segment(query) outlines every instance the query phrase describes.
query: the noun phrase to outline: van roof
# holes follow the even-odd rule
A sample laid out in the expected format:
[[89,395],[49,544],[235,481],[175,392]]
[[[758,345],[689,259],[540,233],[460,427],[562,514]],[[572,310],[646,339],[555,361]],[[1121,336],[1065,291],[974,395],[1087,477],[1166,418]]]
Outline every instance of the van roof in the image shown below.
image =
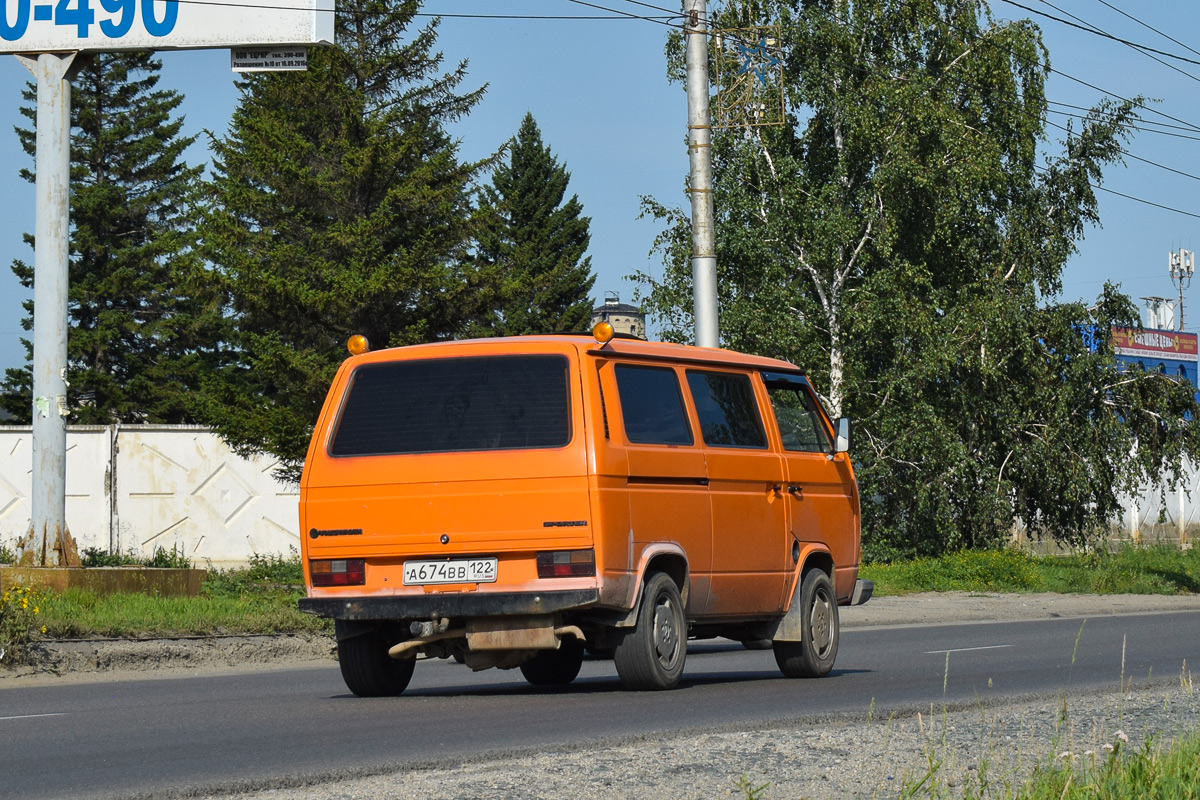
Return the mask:
[[567,333],[563,334],[544,334],[447,341],[378,350],[351,357],[351,361],[375,361],[386,360],[402,353],[418,354],[431,351],[500,351],[527,352],[539,345],[571,345],[582,354],[603,355],[609,354],[666,361],[733,365],[764,369],[800,372],[800,368],[786,361],[717,348],[710,348],[664,342],[653,342],[632,338],[615,338],[602,346],[588,333]]

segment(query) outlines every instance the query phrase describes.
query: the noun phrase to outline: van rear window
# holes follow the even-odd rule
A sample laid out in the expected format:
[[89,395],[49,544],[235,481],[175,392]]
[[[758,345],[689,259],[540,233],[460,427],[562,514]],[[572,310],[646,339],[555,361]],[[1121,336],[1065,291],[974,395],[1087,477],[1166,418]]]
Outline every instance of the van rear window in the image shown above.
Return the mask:
[[329,451],[332,456],[358,456],[564,447],[571,440],[567,358],[555,355],[475,357],[390,362],[362,365],[354,371]]

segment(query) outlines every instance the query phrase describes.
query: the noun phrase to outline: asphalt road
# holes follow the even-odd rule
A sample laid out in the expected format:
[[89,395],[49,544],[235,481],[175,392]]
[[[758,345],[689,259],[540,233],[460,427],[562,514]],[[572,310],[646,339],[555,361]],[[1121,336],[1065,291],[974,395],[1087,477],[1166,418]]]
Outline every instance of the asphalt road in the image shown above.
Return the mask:
[[783,680],[769,651],[748,652],[735,644],[697,643],[690,649],[683,685],[667,693],[622,692],[610,661],[587,661],[577,682],[559,691],[536,690],[524,683],[518,670],[475,673],[450,661],[420,661],[410,688],[401,698],[363,700],[346,693],[336,666],[189,677],[14,687],[0,690],[0,798],[108,798],[293,783],[307,776],[351,776],[421,764],[453,762],[489,754],[704,729],[735,729],[798,721],[815,724],[829,715],[865,716],[873,701],[875,716],[906,710],[1002,703],[1010,699],[1118,686],[1118,680],[1177,679],[1182,662],[1200,663],[1200,610],[1076,619],[843,629],[836,670],[824,680]]

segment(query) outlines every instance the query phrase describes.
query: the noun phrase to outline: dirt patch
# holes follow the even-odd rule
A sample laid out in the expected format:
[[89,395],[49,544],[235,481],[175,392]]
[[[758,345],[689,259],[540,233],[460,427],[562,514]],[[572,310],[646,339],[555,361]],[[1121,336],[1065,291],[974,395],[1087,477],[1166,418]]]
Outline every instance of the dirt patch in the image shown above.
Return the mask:
[[78,678],[100,674],[114,676],[129,673],[193,674],[198,671],[237,670],[332,663],[336,644],[331,635],[296,634],[268,636],[223,636],[133,640],[129,639],[101,639],[34,642],[30,645],[27,663],[12,669],[0,670],[0,681],[24,683],[58,679],[69,676]]

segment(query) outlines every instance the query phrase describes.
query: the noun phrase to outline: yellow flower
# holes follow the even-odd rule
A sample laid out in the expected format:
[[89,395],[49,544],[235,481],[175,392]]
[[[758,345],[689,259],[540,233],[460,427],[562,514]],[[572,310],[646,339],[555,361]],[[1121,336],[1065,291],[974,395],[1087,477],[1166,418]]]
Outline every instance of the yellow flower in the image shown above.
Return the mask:
[[41,633],[44,634],[47,632],[47,628],[46,626],[42,626],[40,630]]

